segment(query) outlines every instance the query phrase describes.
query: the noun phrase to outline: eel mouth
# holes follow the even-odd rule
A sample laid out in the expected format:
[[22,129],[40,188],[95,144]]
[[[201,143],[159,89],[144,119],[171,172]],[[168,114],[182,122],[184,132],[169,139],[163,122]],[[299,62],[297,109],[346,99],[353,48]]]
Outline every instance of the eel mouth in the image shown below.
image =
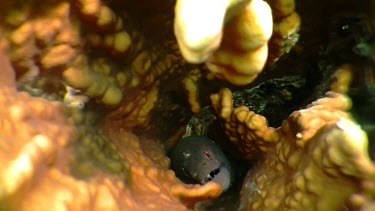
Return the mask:
[[206,183],[211,181],[220,173],[221,169],[224,165],[225,164],[221,164],[218,168],[214,169],[208,173],[206,177],[205,177],[201,183],[202,184],[206,184]]

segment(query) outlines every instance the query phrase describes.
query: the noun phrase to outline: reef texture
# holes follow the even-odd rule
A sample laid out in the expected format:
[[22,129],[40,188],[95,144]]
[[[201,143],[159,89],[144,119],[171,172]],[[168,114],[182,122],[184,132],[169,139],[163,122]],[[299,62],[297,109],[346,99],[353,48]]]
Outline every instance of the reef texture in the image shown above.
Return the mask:
[[108,118],[115,122],[123,128],[129,128],[147,124],[148,118],[158,99],[160,83],[168,77],[178,79],[189,97],[192,112],[198,112],[200,108],[197,98],[199,94],[194,84],[200,76],[199,69],[186,65],[178,51],[177,44],[170,39],[164,40],[156,45],[151,45],[133,25],[126,15],[115,13],[105,2],[97,1],[51,1],[47,3],[43,3],[43,7],[33,7],[39,1],[18,2],[6,2],[0,10],[5,18],[1,21],[2,28],[1,47],[6,50],[15,68],[18,88],[27,91],[35,96],[39,96],[49,99],[62,101],[68,106],[82,108],[90,100],[107,106],[118,107]]
[[[56,0],[48,1],[35,0],[19,1],[2,1],[0,15],[0,63],[0,210],[192,210],[197,202],[217,198],[221,193],[221,186],[212,182],[203,185],[187,185],[180,181],[169,168],[170,162],[165,152],[186,132],[182,130],[193,113],[200,113],[203,101],[208,104],[208,96],[219,88],[231,85],[215,78],[240,86],[250,84],[267,65],[274,63],[294,46],[299,38],[300,20],[294,0],[209,0],[145,1]],[[231,91],[224,89],[212,96],[212,105],[229,140],[235,144],[244,159],[256,163],[246,176],[239,201],[241,210],[272,209],[290,210],[307,209],[331,210],[337,208],[370,209],[374,207],[375,175],[374,165],[367,154],[367,140],[365,135],[346,111],[350,106],[350,99],[344,95],[351,79],[350,71],[344,68],[340,70],[330,92],[304,109],[292,113],[279,128],[268,128],[266,118],[251,111],[246,107],[233,108]]]
[[[215,183],[210,183],[204,186],[196,185],[186,185],[176,178],[173,171],[168,170],[169,160],[161,149],[151,140],[141,140],[129,132],[123,131],[116,131],[115,135],[109,135],[112,141],[105,143],[97,144],[97,139],[103,140],[97,132],[88,130],[91,128],[83,129],[85,136],[79,136],[73,131],[82,129],[77,124],[83,124],[81,118],[65,117],[63,103],[50,101],[41,98],[31,97],[28,93],[16,91],[14,73],[6,56],[1,53],[0,58],[1,65],[0,103],[2,107],[0,126],[1,135],[0,139],[1,161],[2,167],[0,173],[0,210],[118,210],[130,209],[135,210],[185,210],[199,201],[216,197],[222,192],[219,185]],[[108,151],[112,153],[112,161],[108,155],[104,162],[100,162],[101,151]],[[93,148],[94,159],[86,156],[82,150]],[[103,164],[111,167],[111,172],[100,167]],[[94,164],[84,159],[96,160]],[[122,160],[120,165],[115,160]],[[106,149],[107,144],[110,149]]]
[[[207,1],[199,1],[177,0],[175,9],[174,30],[182,54],[187,61],[193,63],[200,63],[205,62],[209,70],[217,77],[226,80],[235,85],[246,85],[253,81],[265,66],[268,57],[268,42],[273,31],[273,38],[271,42],[273,46],[270,50],[270,61],[274,61],[294,45],[298,38],[293,35],[299,30],[300,20],[298,14],[294,11],[295,7],[294,0],[279,0],[266,2],[262,0],[254,0],[250,1],[236,0],[230,1],[222,0],[213,2],[209,0]],[[190,15],[191,11],[195,11],[194,16]],[[285,40],[290,40],[287,45]]]
[[229,89],[223,89],[217,94],[211,96],[213,106],[221,121],[229,140],[235,144],[241,152],[244,158],[250,160],[257,160],[254,168],[249,171],[242,186],[239,210],[336,210],[345,208],[356,209],[362,208],[368,210],[373,202],[375,191],[375,166],[368,154],[368,142],[366,133],[361,130],[359,126],[350,119],[350,115],[345,112],[351,105],[350,99],[339,92],[346,90],[351,77],[349,68],[345,66],[337,71],[332,89],[336,91],[327,92],[326,96],[312,103],[305,109],[293,112],[282,124],[278,129],[268,127],[265,117],[254,113],[244,106],[233,108],[232,94]]
[[[187,51],[197,52],[191,49],[197,48],[204,57],[199,63],[204,62],[214,75],[237,85],[245,85],[254,80],[264,67],[269,53],[269,63],[280,57],[285,51],[286,40],[289,48],[295,44],[289,38],[299,30],[299,17],[294,10],[294,1],[274,1],[268,2],[277,14],[273,20],[270,7],[262,0],[248,1],[229,1],[229,4],[220,6],[220,10],[207,10],[206,7],[210,7],[210,1],[205,5],[199,5],[199,1],[176,1],[176,15],[174,20],[177,42],[168,33],[173,27],[169,20],[174,16],[165,12],[170,4],[159,5],[160,11],[169,14],[150,21],[147,17],[143,17],[146,26],[160,25],[160,29],[165,27],[166,33],[156,32],[153,42],[145,38],[145,34],[154,32],[135,27],[135,21],[125,12],[117,12],[105,2],[97,1],[51,1],[40,7],[32,6],[38,4],[38,0],[25,2],[18,1],[6,2],[0,10],[5,18],[0,21],[2,27],[0,44],[7,52],[16,70],[17,87],[36,96],[62,101],[69,106],[82,108],[90,100],[109,106],[118,107],[113,113],[111,119],[126,128],[147,124],[151,111],[156,106],[161,84],[169,78],[179,81],[187,96],[192,112],[198,113],[200,109],[198,84],[203,72],[202,68],[186,64],[179,51],[178,46],[186,60],[190,61]],[[192,7],[198,8],[202,17],[194,16],[194,20],[185,17]],[[213,31],[197,30],[197,22],[203,26],[217,26]],[[273,37],[271,40],[273,47],[269,50],[267,43],[273,30]],[[219,13],[208,17],[207,11],[216,11]],[[198,39],[192,43],[188,39]],[[183,45],[190,49],[185,51]],[[292,21],[288,17],[294,17]]]
[[[64,1],[60,2],[52,1],[45,4],[43,2],[43,7],[34,7],[32,2],[16,2],[7,2],[2,9],[2,13],[5,18],[3,23],[2,36],[3,45],[7,50],[11,60],[17,71],[17,75],[19,86],[30,87],[29,83],[36,83],[31,94],[38,95],[49,80],[53,80],[57,84],[54,92],[62,91],[60,87],[71,86],[76,89],[82,90],[83,94],[90,97],[94,97],[105,104],[110,105],[116,105],[121,101],[122,97],[121,87],[125,84],[124,73],[117,72],[102,58],[89,59],[87,55],[82,51],[86,43],[81,38],[81,23],[77,21],[77,17],[73,15],[73,9],[69,3]],[[86,14],[83,7],[82,15],[97,15],[94,25],[98,27],[106,27],[108,31],[105,37],[107,40],[107,47],[116,53],[124,53],[130,46],[130,37],[125,31],[121,31],[122,26],[116,23],[112,16],[111,10],[106,6],[94,1],[90,4],[93,8],[92,14]],[[46,77],[48,80],[41,80]],[[16,10],[15,7],[21,7]]]

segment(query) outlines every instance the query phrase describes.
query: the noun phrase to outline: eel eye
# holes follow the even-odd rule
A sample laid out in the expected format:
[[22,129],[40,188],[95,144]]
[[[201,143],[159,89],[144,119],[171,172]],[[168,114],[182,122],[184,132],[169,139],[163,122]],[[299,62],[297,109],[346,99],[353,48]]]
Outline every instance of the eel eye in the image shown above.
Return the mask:
[[202,154],[208,159],[212,159],[212,158],[209,152],[206,151]]

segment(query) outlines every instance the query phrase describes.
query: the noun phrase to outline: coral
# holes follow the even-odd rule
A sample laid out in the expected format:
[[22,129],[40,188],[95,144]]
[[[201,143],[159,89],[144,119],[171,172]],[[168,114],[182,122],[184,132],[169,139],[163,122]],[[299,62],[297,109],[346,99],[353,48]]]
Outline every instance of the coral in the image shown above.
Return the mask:
[[[4,44],[9,52],[10,58],[17,71],[18,83],[20,87],[24,86],[34,81],[36,77],[46,77],[50,80],[57,81],[54,83],[68,84],[74,88],[82,90],[85,95],[96,98],[108,105],[118,105],[122,98],[121,90],[121,84],[117,83],[111,78],[116,72],[99,73],[92,70],[96,67],[90,66],[87,56],[83,54],[82,49],[84,47],[82,39],[80,38],[81,28],[81,23],[79,23],[70,3],[62,1],[58,3],[54,2],[49,5],[50,9],[45,11],[40,11],[36,8],[33,8],[30,2],[24,5],[26,12],[22,14],[24,17],[17,22],[13,20],[12,15],[13,7],[17,6],[17,2],[3,9],[6,17],[4,25],[12,25],[12,27],[4,27]],[[115,51],[125,52],[128,49],[131,41],[128,35],[124,31],[114,32],[112,36],[107,35],[107,44]],[[100,15],[99,20],[105,19],[110,16],[109,12],[104,12]],[[98,21],[98,25],[102,25],[109,21]],[[37,88],[42,89],[43,85],[39,84]],[[100,11],[108,11],[108,7],[107,10],[103,9]],[[100,8],[104,8],[103,4]]]
[[219,93],[211,96],[211,99],[214,110],[223,121],[225,132],[231,142],[235,143],[237,147],[242,153],[245,159],[249,159],[258,156],[262,153],[267,151],[267,145],[273,145],[277,140],[279,134],[274,132],[274,129],[268,127],[265,117],[258,115],[251,111],[245,106],[243,106],[233,109],[232,102],[232,94],[229,89],[222,89]]
[[[186,92],[188,101],[193,112],[199,112],[200,108],[198,84],[201,74],[197,68],[186,64],[179,53],[175,43],[168,41],[162,44],[163,48],[168,49],[168,51],[162,51],[157,48],[143,51],[137,55],[131,65],[132,75],[130,86],[126,88],[127,93],[124,97],[122,102],[119,107],[112,112],[105,118],[112,123],[124,128],[130,128],[136,126],[145,127],[148,125],[150,116],[157,103],[162,100],[160,91],[163,86],[170,85],[169,89],[181,85]],[[168,80],[178,81],[178,85],[172,84]]]
[[[23,196],[29,191],[27,187],[38,181],[39,175],[43,175],[47,172],[48,166],[53,165],[59,166],[65,163],[64,155],[69,151],[66,147],[69,143],[69,137],[72,133],[72,129],[62,114],[62,105],[55,102],[49,102],[44,99],[31,98],[26,92],[17,92],[15,86],[14,73],[6,56],[1,52],[1,62],[3,65],[1,68],[2,79],[6,80],[9,82],[0,84],[1,96],[0,102],[3,108],[1,112],[2,119],[0,123],[1,137],[1,162],[3,166],[0,173],[1,177],[0,182],[1,194],[0,198],[1,204],[6,203],[9,196]],[[14,203],[18,200],[10,198],[8,203]]]
[[64,102],[66,105],[82,109],[88,102],[93,101],[118,109],[112,113],[117,116],[129,116],[128,119],[131,124],[124,124],[124,127],[147,124],[147,117],[156,104],[159,93],[159,81],[177,75],[181,83],[185,85],[188,97],[194,112],[198,112],[200,108],[198,100],[199,92],[194,84],[200,76],[195,67],[185,71],[179,68],[184,63],[179,53],[175,41],[164,40],[156,46],[149,45],[139,29],[130,26],[128,16],[121,13],[116,13],[106,2],[98,1],[53,1],[40,8],[32,7],[33,1],[29,1],[23,4],[21,12],[15,12],[19,2],[7,3],[1,10],[6,18],[0,22],[2,29],[1,45],[7,52],[15,68],[18,88],[27,91],[33,95]]
[[289,52],[299,39],[299,33],[301,21],[299,16],[295,10],[295,4],[294,0],[269,0],[267,1],[271,6],[272,10],[273,22],[273,33],[269,43],[269,48],[273,50],[269,54],[268,59],[268,63],[273,63],[284,54]]
[[95,27],[104,29],[108,30],[121,29],[123,26],[123,20],[117,16],[116,15],[112,9],[99,0],[76,0],[78,1],[74,1],[74,2],[78,9],[80,14],[86,19],[88,19]]
[[[267,42],[271,35],[272,31],[272,18],[271,11],[267,3],[261,0],[249,1],[249,3],[241,1],[220,1],[219,3],[208,1],[201,2],[195,1],[182,1],[177,1],[175,10],[176,14],[174,25],[175,33],[179,46],[184,57],[188,61],[194,63],[206,62],[208,68],[218,77],[237,85],[244,85],[250,83],[262,69],[266,61],[268,49]],[[187,16],[188,12],[193,9],[198,12],[194,16]],[[214,5],[216,9],[206,9]],[[227,25],[223,30],[223,25],[226,21]],[[214,14],[206,14],[209,11]]]
[[[365,206],[363,202],[374,197],[375,167],[370,158],[367,151],[368,143],[367,136],[345,111],[351,107],[351,101],[345,95],[335,92],[327,92],[326,96],[312,103],[305,109],[293,112],[283,123],[281,127],[275,129],[268,127],[265,117],[254,113],[246,107],[233,108],[232,101],[232,95],[229,89],[223,89],[217,94],[212,95],[211,99],[215,111],[218,115],[228,137],[238,148],[245,159],[256,160],[255,167],[249,171],[242,186],[239,210],[253,210],[264,209],[268,210],[285,209],[299,210],[305,208],[313,210],[335,210],[346,206],[353,207]],[[347,72],[347,65],[336,74],[337,79],[332,86],[335,91],[343,90],[342,86],[347,86],[349,82]],[[362,199],[356,201],[357,197]]]
[[[374,165],[367,155],[367,138],[347,111],[351,103],[345,93],[354,90],[347,85],[353,82],[357,87],[361,86],[357,73],[374,63],[370,51],[365,51],[372,41],[373,20],[368,30],[362,20],[346,18],[343,26],[338,20],[333,27],[330,23],[345,8],[346,12],[375,14],[369,9],[367,1],[332,1],[328,2],[281,0],[190,1],[186,0],[168,1],[159,0],[121,1],[85,0],[21,1],[2,1],[0,25],[0,49],[6,52],[0,54],[0,135],[0,210],[148,210],[235,209],[239,199],[240,209],[334,209],[339,208],[358,209],[371,209],[374,205]],[[224,132],[238,149],[226,149],[236,160],[241,153],[247,174],[240,195],[237,184],[222,195],[220,185],[210,182],[204,185],[186,185],[175,177],[166,154],[184,133],[204,135],[211,130],[225,143]],[[330,86],[330,92],[324,97],[332,67],[336,67],[344,62],[352,64],[340,67]],[[372,110],[372,96],[365,95],[369,104],[359,108],[365,113]],[[219,119],[210,112],[209,96],[221,89],[220,93],[212,96],[212,107]],[[373,139],[374,135],[369,133],[370,151],[374,156]],[[235,85],[248,85],[237,88],[215,78],[226,80]],[[361,125],[363,129],[372,127],[371,123]],[[222,87],[230,87],[234,92],[233,99],[229,90]]]
[[[268,1],[272,9],[272,11],[267,3],[261,0],[243,1],[221,1],[213,3],[210,1],[188,1],[180,0],[176,2],[175,10],[176,16],[174,20],[174,31],[182,54],[187,61],[193,63],[200,63],[205,62],[208,68],[217,77],[225,80],[235,85],[246,85],[253,81],[262,70],[266,63],[268,54],[270,54],[268,59],[269,63],[276,61],[279,57],[290,50],[294,46],[298,39],[298,34],[300,23],[300,19],[295,10],[294,0],[286,0]],[[268,49],[268,42],[273,32],[273,36],[270,42],[272,48]],[[191,10],[197,11],[193,16],[188,15]]]
[[0,90],[1,94],[0,103],[2,107],[0,126],[1,136],[0,159],[3,166],[0,173],[0,210],[42,210],[46,209],[63,210],[115,210],[130,209],[135,210],[156,209],[185,210],[199,201],[216,197],[222,192],[219,185],[211,182],[204,186],[184,184],[174,176],[174,172],[168,169],[169,161],[161,147],[152,140],[141,140],[129,132],[112,128],[106,135],[92,125],[93,116],[82,113],[63,115],[69,113],[59,101],[52,102],[41,98],[31,97],[28,93],[16,91],[13,69],[4,53],[0,53],[0,60],[2,64]]
[[271,10],[266,2],[259,0],[251,0],[246,6],[244,12],[232,18],[224,29],[222,44],[212,55],[206,62],[207,67],[218,77],[226,80],[235,85],[246,85],[253,81],[263,68],[267,59],[268,51],[268,47],[267,43],[272,34],[272,19]]
[[[232,1],[195,1],[177,0],[175,7],[174,32],[180,49],[185,59],[190,62],[195,63],[200,63],[206,60],[210,55],[214,51],[219,47],[222,37],[222,26],[225,20],[225,15],[226,11],[245,1],[240,0]],[[190,12],[191,10],[195,11],[195,15],[191,17]]]
[[135,126],[143,126],[147,125],[149,119],[149,115],[152,109],[153,109],[158,98],[158,84],[155,85],[148,89],[143,90],[139,93],[135,92],[136,96],[126,96],[129,97],[133,97],[133,99],[124,101],[123,105],[121,105],[118,109],[114,111],[106,117],[108,121],[113,122],[107,124],[113,124],[117,125],[122,128],[131,128]]
[[198,81],[201,75],[199,69],[194,69],[189,77],[184,78],[182,82],[183,82],[185,90],[187,93],[188,101],[190,105],[190,110],[194,113],[199,113],[201,110],[201,106],[199,100],[199,88]]

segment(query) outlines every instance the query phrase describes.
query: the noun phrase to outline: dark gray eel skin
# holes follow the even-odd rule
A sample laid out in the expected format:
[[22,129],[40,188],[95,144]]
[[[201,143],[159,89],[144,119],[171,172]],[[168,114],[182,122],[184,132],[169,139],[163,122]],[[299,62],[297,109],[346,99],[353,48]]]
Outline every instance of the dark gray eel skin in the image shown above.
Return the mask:
[[171,164],[172,168],[175,172],[177,177],[187,183],[198,183],[203,185],[210,181],[216,182],[221,185],[223,192],[227,190],[232,184],[233,175],[230,163],[221,149],[210,139],[204,136],[190,136],[180,140],[172,150],[170,154]]

